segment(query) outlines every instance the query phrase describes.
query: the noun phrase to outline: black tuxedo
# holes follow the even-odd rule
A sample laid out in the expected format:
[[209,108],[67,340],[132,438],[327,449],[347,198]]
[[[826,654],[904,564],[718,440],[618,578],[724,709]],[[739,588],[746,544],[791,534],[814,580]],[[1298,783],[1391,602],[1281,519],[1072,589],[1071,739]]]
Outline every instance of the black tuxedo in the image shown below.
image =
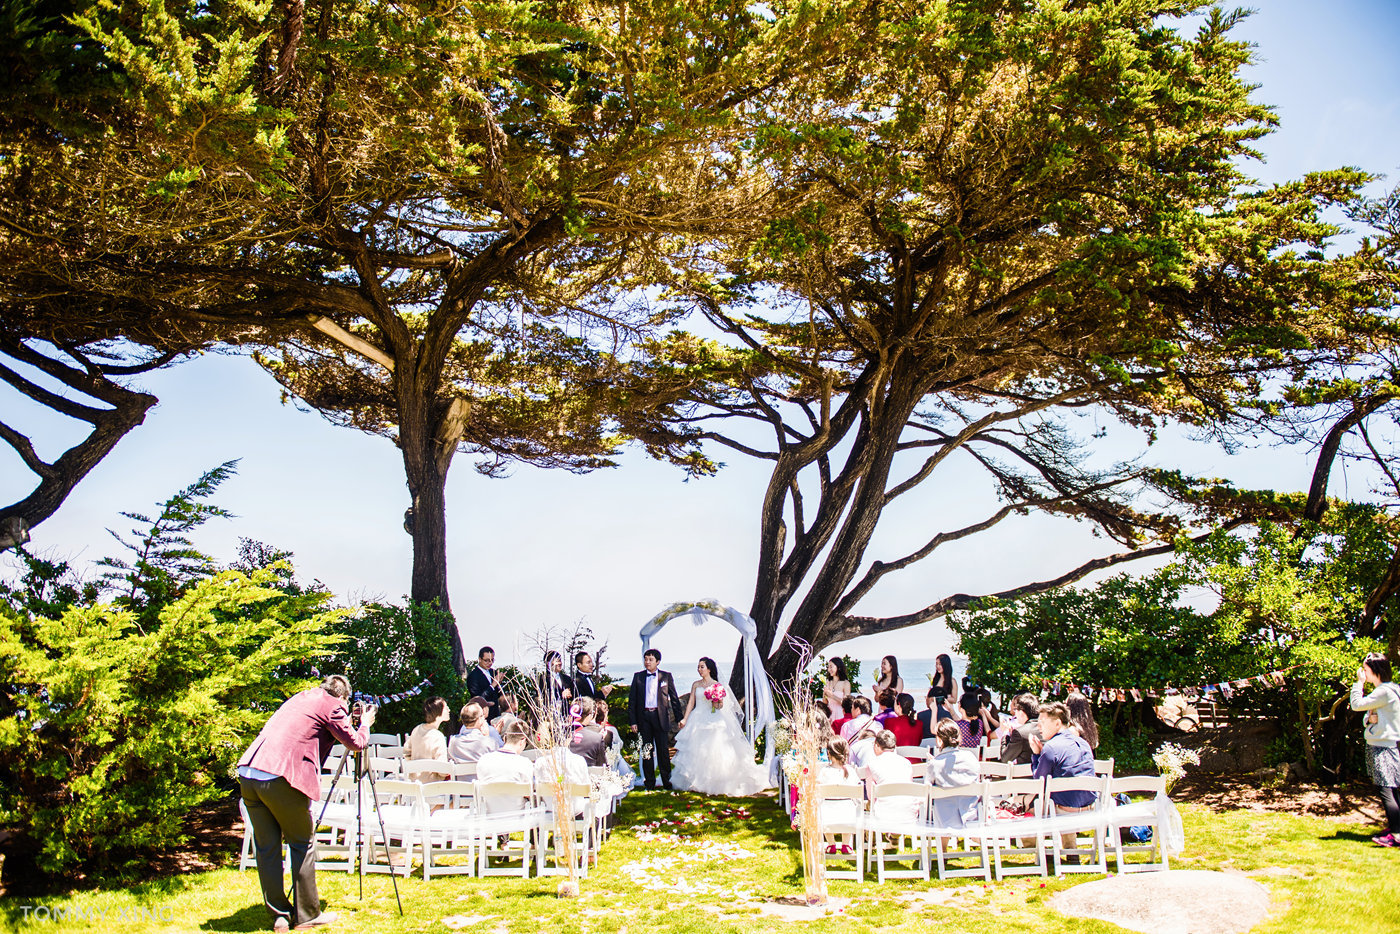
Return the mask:
[[488,670],[483,668],[478,664],[467,674],[466,685],[470,696],[478,696],[487,700],[490,705],[487,716],[489,720],[494,720],[500,713],[499,701],[501,696],[501,690],[492,684],[494,669]]
[[604,700],[604,695],[596,680],[596,674],[587,674],[576,671],[572,678],[576,697],[589,697],[595,700]]
[[561,671],[557,673],[557,681],[554,672],[546,671],[541,673],[541,696],[545,703],[549,704],[558,711],[562,722],[566,724],[570,722],[569,710],[572,700],[563,698],[564,691],[568,691],[571,697],[576,696],[573,683],[569,676]]
[[655,751],[655,764],[651,756],[643,755],[641,763],[645,785],[649,788],[655,787],[655,773],[659,765],[663,787],[670,788],[671,765],[669,751],[670,736],[683,716],[683,708],[677,694],[671,673],[659,670],[655,674],[657,681],[657,703],[655,708],[646,708],[647,680],[651,673],[644,670],[634,674],[629,692],[629,720],[639,731],[643,745],[651,744]]

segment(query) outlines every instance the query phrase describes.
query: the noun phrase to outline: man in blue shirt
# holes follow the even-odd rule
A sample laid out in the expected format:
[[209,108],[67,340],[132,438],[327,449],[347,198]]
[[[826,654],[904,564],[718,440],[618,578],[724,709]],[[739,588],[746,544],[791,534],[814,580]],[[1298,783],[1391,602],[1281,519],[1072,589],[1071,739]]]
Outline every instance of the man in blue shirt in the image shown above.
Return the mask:
[[[1040,778],[1091,776],[1095,774],[1093,752],[1085,741],[1069,728],[1070,716],[1066,706],[1059,702],[1052,702],[1040,707],[1038,718],[1042,738],[1031,737],[1033,777]],[[1097,797],[1096,793],[1087,791],[1054,792],[1051,797],[1058,813],[1080,812],[1091,809]],[[1062,845],[1068,849],[1074,849],[1076,833],[1062,834]],[[1067,857],[1068,862],[1078,862],[1077,854]]]

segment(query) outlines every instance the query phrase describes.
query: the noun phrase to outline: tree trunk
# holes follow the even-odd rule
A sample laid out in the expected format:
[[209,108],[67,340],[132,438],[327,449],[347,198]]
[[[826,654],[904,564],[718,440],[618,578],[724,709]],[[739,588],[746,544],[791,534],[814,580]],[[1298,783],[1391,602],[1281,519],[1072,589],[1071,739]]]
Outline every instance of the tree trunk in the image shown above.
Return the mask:
[[[415,603],[434,604],[446,613],[444,625],[451,649],[454,669],[464,676],[467,666],[460,633],[451,612],[447,578],[445,487],[452,454],[460,437],[460,426],[444,452],[445,439],[441,436],[456,419],[457,406],[443,406],[436,403],[433,395],[417,386],[401,386],[399,394],[399,439],[410,496],[410,506],[405,518],[405,528],[413,539],[413,563],[410,598]],[[395,372],[408,374],[412,371],[400,365]]]

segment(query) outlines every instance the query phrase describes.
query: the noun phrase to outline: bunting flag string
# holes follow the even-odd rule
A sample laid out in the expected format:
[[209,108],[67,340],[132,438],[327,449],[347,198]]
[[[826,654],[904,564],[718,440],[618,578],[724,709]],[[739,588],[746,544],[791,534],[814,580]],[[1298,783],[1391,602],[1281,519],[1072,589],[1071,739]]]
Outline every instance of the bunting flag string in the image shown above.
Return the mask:
[[410,698],[420,694],[430,685],[430,679],[424,679],[420,683],[405,691],[387,695],[377,695],[360,692],[353,692],[352,700],[366,703],[376,706],[382,706],[386,704]]
[[1281,689],[1285,686],[1285,674],[1300,666],[1295,665],[1241,679],[1176,688],[1169,685],[1163,688],[1143,688],[1139,686],[1121,688],[1049,679],[1042,679],[1041,684],[1043,691],[1056,695],[1069,691],[1077,691],[1093,699],[1104,701],[1141,701],[1144,697],[1152,699],[1174,693],[1195,694],[1204,700],[1210,700],[1212,694],[1218,694],[1226,701],[1230,700],[1235,692],[1254,684],[1262,687],[1271,686]]

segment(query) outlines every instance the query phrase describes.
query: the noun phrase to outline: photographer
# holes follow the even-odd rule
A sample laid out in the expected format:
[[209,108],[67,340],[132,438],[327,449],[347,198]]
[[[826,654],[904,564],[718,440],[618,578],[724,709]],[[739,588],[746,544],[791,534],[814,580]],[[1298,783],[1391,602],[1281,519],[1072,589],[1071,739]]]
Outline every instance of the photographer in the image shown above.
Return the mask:
[[[238,763],[237,770],[242,796],[253,829],[260,884],[266,906],[273,919],[273,931],[304,930],[334,923],[335,913],[321,913],[315,874],[314,824],[310,806],[320,795],[320,767],[335,741],[354,751],[365,749],[376,712],[373,706],[365,708],[358,729],[353,725],[345,703],[350,694],[350,684],[342,675],[331,675],[319,686],[294,694],[273,714]],[[294,897],[290,903],[283,890],[282,844],[285,839],[290,852]]]

